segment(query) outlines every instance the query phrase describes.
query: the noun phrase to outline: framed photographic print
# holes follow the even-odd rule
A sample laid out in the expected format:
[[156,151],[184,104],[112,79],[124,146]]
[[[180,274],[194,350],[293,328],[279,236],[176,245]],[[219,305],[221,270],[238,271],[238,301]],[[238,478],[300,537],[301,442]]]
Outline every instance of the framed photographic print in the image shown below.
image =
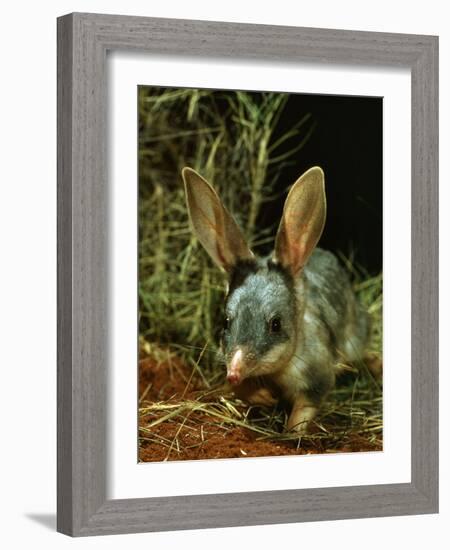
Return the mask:
[[58,19],[58,530],[74,536],[438,512],[437,222],[437,37],[85,14],[70,14]]

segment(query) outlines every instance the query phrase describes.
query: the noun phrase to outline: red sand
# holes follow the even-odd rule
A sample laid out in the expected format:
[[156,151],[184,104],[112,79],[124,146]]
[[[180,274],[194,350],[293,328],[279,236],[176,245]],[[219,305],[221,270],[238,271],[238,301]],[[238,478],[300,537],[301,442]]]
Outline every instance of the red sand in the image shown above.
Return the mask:
[[[149,423],[154,421],[159,417],[154,414],[139,417],[140,439],[139,457],[140,461],[188,460],[199,459],[313,454],[329,452],[320,441],[308,442],[304,440],[300,448],[293,442],[267,441],[257,440],[258,434],[245,428],[221,425],[217,419],[199,410],[191,414],[183,425],[183,419],[177,418],[167,420],[151,428],[150,433],[144,431]],[[178,359],[157,363],[149,358],[140,360],[139,371],[139,386],[140,408],[155,402],[177,403],[185,399],[195,399],[196,392],[204,390],[200,379],[196,376],[192,376],[187,367]],[[357,438],[353,435],[338,448],[334,448],[331,452],[348,452],[381,450],[380,446],[372,443],[361,437]]]

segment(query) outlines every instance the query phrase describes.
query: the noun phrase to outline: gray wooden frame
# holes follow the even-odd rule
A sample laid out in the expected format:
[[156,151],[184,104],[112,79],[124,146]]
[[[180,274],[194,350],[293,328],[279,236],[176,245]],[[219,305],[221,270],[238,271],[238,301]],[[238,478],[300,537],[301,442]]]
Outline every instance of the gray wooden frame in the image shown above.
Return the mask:
[[[295,522],[396,515],[433,513],[438,511],[438,58],[438,37],[427,36],[149,18],[77,13],[58,18],[58,476],[57,529],[73,536]],[[119,500],[106,500],[106,441],[107,423],[106,392],[108,325],[107,279],[108,227],[108,183],[106,169],[106,53],[110,50],[131,50],[161,54],[249,58],[290,62],[306,61],[323,63],[377,65],[410,68],[412,77],[412,482],[399,484]]]

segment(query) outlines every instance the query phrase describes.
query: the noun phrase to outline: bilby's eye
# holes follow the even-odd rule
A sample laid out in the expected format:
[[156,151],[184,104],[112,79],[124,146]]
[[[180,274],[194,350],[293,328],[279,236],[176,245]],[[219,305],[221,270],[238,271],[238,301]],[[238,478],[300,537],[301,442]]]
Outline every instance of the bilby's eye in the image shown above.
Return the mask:
[[223,326],[223,330],[227,331],[230,327],[231,322],[229,317],[227,317],[224,319]]
[[281,330],[281,321],[280,317],[276,316],[271,319],[269,324],[270,332],[273,333],[279,333]]

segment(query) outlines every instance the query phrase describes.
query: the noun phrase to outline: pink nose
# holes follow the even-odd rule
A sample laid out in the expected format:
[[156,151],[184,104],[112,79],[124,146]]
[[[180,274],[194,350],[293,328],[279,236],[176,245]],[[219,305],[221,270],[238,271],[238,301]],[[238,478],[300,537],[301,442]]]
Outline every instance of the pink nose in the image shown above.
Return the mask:
[[233,385],[238,385],[240,381],[240,376],[236,373],[228,373],[227,378],[228,382]]
[[243,357],[242,350],[238,349],[234,354],[232,359],[228,367],[227,379],[232,385],[236,385],[240,383],[241,377],[241,369],[243,361]]

